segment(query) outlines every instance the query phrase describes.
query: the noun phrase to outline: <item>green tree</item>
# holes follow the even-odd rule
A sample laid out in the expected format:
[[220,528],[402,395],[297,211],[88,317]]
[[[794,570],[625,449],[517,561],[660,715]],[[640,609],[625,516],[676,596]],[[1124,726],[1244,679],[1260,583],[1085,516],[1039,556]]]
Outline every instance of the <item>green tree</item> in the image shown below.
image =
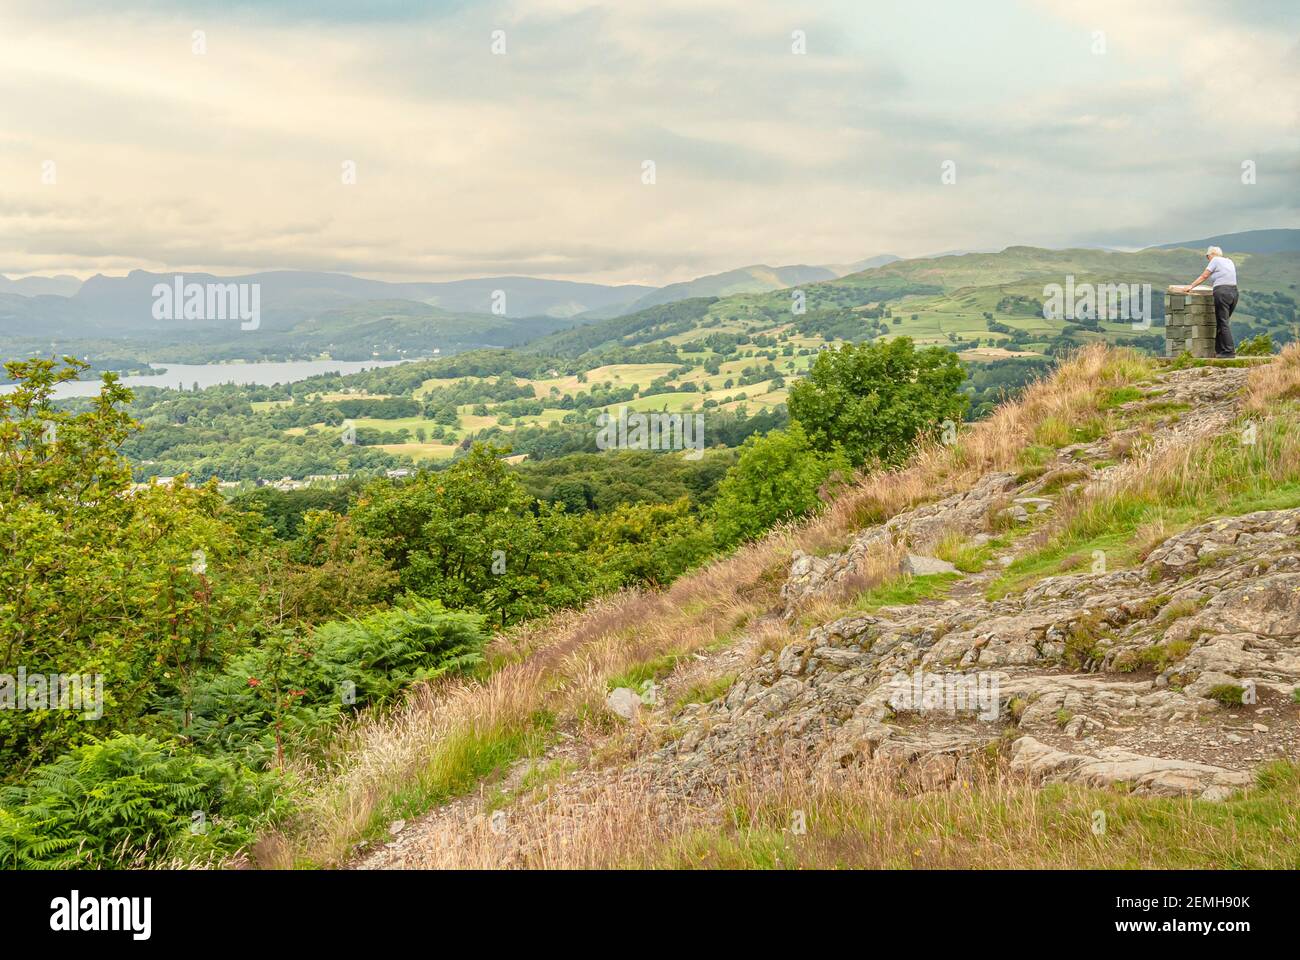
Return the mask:
[[788,403],[791,418],[802,423],[812,447],[825,453],[842,448],[853,467],[875,460],[894,464],[906,458],[918,434],[948,419],[960,420],[968,400],[959,390],[966,376],[954,353],[937,348],[915,349],[911,338],[902,337],[883,342],[856,345],[851,343],[820,353],[806,377],[791,388]]
[[801,424],[793,423],[785,430],[774,430],[762,437],[752,436],[742,446],[739,460],[720,484],[717,499],[713,506],[713,519],[719,544],[726,546],[756,538],[777,522],[800,517],[818,508],[821,502],[819,495],[828,481],[847,480],[851,473],[847,457],[839,450],[823,453],[813,449]]
[[707,559],[716,548],[710,528],[691,512],[689,498],[684,496],[669,504],[622,504],[607,514],[586,517],[588,548],[602,588],[611,590],[632,585],[664,586]]
[[593,593],[585,557],[573,539],[574,524],[559,505],[542,503],[531,497],[500,455],[506,451],[481,443],[444,472],[418,474],[412,481],[398,485],[379,480],[364,492],[349,515],[365,535],[375,542],[400,575],[401,586],[420,596],[441,600],[450,608],[480,609],[502,625],[540,614],[550,608],[578,603]]
[[75,414],[56,408],[51,400],[56,384],[73,378],[86,365],[67,357],[61,370],[49,359],[5,364],[17,387],[0,400],[0,673],[102,679],[102,701],[94,707],[52,709],[62,694],[51,688],[48,709],[0,710],[0,757],[11,775],[65,747],[140,722],[160,694],[177,698],[181,730],[187,727],[195,676],[245,641],[261,610],[259,585],[245,572],[252,524],[226,504],[214,487],[188,488],[181,481],[131,490],[129,469],[116,450],[134,426],[122,407],[132,396],[110,372],[89,409]]

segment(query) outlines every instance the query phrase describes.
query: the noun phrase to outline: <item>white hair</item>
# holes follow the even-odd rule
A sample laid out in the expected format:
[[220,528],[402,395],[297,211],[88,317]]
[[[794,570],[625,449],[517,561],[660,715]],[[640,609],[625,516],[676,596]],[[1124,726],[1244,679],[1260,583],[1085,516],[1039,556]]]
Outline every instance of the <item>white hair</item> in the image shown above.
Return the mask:
[[1206,255],[1213,256],[1222,256],[1224,251],[1218,246],[1210,246],[1206,251]]

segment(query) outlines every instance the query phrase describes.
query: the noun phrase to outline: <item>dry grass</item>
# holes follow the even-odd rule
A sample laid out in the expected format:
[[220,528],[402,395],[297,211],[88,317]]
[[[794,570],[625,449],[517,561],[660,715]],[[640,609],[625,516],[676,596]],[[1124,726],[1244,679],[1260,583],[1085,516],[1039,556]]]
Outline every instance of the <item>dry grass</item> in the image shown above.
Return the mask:
[[1016,401],[999,406],[991,416],[962,431],[956,444],[948,446],[935,442],[923,443],[909,462],[901,468],[871,472],[839,496],[827,511],[799,529],[795,543],[807,552],[816,553],[841,542],[845,534],[883,520],[912,507],[970,487],[986,472],[1011,470],[1043,423],[1078,424],[1095,415],[1100,407],[1098,392],[1142,379],[1153,371],[1149,363],[1134,351],[1095,344],[1080,350],[1058,368],[1052,376],[1030,384]]
[[1255,367],[1249,373],[1240,408],[1251,416],[1249,435],[1240,419],[1194,434],[1167,434],[1142,449],[1141,455],[1111,472],[1105,482],[1094,484],[1059,502],[1052,520],[1038,534],[1038,540],[1012,564],[990,595],[1025,587],[1040,577],[1068,570],[1071,555],[1090,556],[1095,549],[1104,549],[1108,562],[1122,566],[1141,562],[1168,537],[1215,517],[1296,507],[1300,496],[1300,413],[1281,399],[1300,388],[1300,349],[1287,348],[1283,369],[1274,372],[1272,364]]
[[628,590],[574,611],[537,622],[495,640],[491,653],[499,667],[482,681],[459,681],[417,688],[398,711],[366,714],[338,735],[332,762],[325,771],[300,771],[314,785],[294,826],[282,837],[268,839],[263,849],[276,855],[260,865],[335,864],[346,859],[352,845],[392,818],[416,814],[471,787],[475,780],[533,748],[551,717],[573,718],[585,710],[602,709],[608,679],[666,653],[687,654],[713,646],[757,618],[774,604],[789,548],[782,552],[769,541],[745,548],[659,593]]
[[1271,362],[1254,367],[1248,375],[1244,408],[1247,412],[1255,414],[1268,414],[1274,409],[1279,401],[1300,398],[1300,343],[1290,343]]
[[[1099,392],[1147,376],[1150,368],[1133,352],[1094,345],[1079,352],[1048,379],[1029,385],[1018,401],[1002,406],[989,418],[962,432],[955,446],[924,442],[906,466],[863,475],[819,516],[801,525],[780,527],[763,539],[684,577],[662,592],[627,591],[516,629],[496,639],[489,653],[495,670],[483,680],[450,682],[416,689],[400,709],[368,712],[340,732],[326,764],[298,771],[309,786],[300,817],[281,834],[265,838],[252,853],[260,866],[333,865],[345,860],[354,844],[397,816],[413,816],[471,788],[483,776],[538,747],[550,723],[572,721],[602,708],[608,679],[666,654],[689,654],[733,639],[777,605],[780,587],[794,549],[816,554],[842,548],[852,533],[910,507],[970,486],[986,471],[1010,469],[1038,426],[1049,418],[1074,424],[1097,412]],[[862,578],[867,586],[885,575],[896,558],[883,556],[866,558]],[[766,627],[759,646],[770,649],[783,635]]]
[[1278,765],[1269,788],[1226,803],[1134,797],[1111,791],[1062,786],[1043,789],[995,767],[947,788],[911,795],[895,787],[891,769],[869,766],[834,774],[786,768],[740,780],[725,799],[732,820],[721,828],[704,828],[675,838],[641,861],[669,867],[832,869],[836,868],[929,869],[1295,868],[1300,861],[1295,842],[1300,838],[1300,786],[1294,766]]
[[581,789],[543,789],[532,800],[512,805],[494,826],[486,817],[443,821],[410,867],[451,869],[770,868],[784,869],[873,868],[1051,869],[1062,868],[1295,868],[1300,862],[1300,778],[1294,765],[1278,764],[1266,771],[1262,786],[1226,802],[1136,797],[1117,792],[1058,785],[1046,789],[1009,774],[1001,764],[991,765],[948,787],[919,793],[899,788],[893,767],[870,764],[833,773],[786,759],[737,769],[732,782],[691,799],[661,789],[643,776],[592,783]]

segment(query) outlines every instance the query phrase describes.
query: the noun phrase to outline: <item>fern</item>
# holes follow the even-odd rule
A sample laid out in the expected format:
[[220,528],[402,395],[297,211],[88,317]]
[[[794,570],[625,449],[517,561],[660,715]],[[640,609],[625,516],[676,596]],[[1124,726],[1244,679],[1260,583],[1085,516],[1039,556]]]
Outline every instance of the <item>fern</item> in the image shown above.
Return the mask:
[[[293,655],[276,661],[268,645],[246,652],[196,692],[192,734],[205,750],[241,754],[250,762],[263,763],[274,750],[273,724],[279,723],[281,736],[307,745],[332,726],[342,712],[392,701],[413,683],[474,670],[482,664],[486,635],[481,615],[447,610],[438,601],[408,597],[401,605],[362,617],[323,624]],[[303,691],[288,708],[278,712],[261,690],[278,666],[276,682],[282,690]],[[356,695],[344,702],[344,689]]]
[[[23,869],[114,868],[145,863],[176,848],[222,852],[246,844],[261,825],[287,812],[277,776],[256,773],[225,760],[208,759],[179,746],[136,735],[120,735],[89,743],[33,771],[27,785],[6,787],[0,794],[0,866]],[[204,813],[205,832],[200,835],[191,834],[191,816],[195,809]]]

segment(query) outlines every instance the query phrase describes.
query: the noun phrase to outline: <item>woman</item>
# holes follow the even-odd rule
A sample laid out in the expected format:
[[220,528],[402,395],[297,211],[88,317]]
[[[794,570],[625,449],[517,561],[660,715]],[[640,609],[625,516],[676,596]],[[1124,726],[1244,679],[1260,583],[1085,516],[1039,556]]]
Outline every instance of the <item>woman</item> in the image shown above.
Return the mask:
[[1189,295],[1195,287],[1209,278],[1212,284],[1216,318],[1216,358],[1235,358],[1235,343],[1232,335],[1229,321],[1238,301],[1237,276],[1234,262],[1224,256],[1220,246],[1210,246],[1204,254],[1209,262],[1204,272],[1184,290]]

